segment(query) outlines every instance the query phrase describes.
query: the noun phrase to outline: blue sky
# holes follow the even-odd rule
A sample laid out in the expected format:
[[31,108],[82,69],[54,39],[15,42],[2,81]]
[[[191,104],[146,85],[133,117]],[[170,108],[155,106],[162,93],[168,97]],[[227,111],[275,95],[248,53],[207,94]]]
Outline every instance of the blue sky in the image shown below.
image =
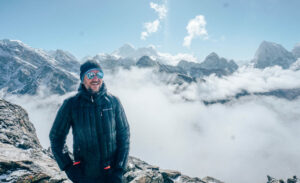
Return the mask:
[[[300,0],[254,0],[250,1],[242,0],[152,0],[120,0],[39,0],[0,0],[0,19],[1,23],[0,38],[17,39],[35,48],[40,48],[48,50],[59,49],[67,50],[79,58],[89,55],[93,56],[98,53],[109,53],[119,48],[125,43],[129,43],[136,47],[143,47],[154,44],[158,51],[174,54],[181,53],[186,53],[194,55],[201,61],[210,53],[214,51],[221,56],[229,59],[246,60],[253,58],[254,54],[260,43],[264,40],[275,42],[282,45],[290,51],[300,40],[300,9]],[[187,27],[190,21],[197,17],[202,16],[201,22],[191,27],[194,31],[189,45],[184,45],[184,38],[188,36]],[[148,32],[144,24],[157,22],[156,28],[150,25],[148,35],[143,40],[141,36],[142,32]],[[160,17],[161,9],[166,9],[165,14]],[[194,32],[199,24],[201,33]],[[155,10],[154,6],[163,8]]]

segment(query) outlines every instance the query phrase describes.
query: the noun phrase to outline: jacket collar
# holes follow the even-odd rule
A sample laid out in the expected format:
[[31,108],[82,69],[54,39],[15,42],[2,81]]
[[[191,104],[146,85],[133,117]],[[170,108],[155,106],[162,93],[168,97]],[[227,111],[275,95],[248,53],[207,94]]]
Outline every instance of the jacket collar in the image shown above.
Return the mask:
[[100,98],[107,93],[107,89],[105,84],[104,81],[103,82],[98,92],[97,93],[93,93],[93,94],[88,91],[82,83],[80,85],[78,89],[78,94],[89,101],[93,102],[95,101],[99,101]]

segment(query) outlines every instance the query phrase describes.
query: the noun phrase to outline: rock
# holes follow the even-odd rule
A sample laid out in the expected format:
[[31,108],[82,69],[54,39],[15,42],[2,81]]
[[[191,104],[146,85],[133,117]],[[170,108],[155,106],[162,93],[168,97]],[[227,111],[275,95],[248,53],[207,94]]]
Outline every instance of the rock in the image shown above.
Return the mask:
[[36,135],[35,129],[32,123],[29,121],[27,112],[19,106],[10,103],[2,99],[0,99],[0,148],[0,182],[17,182],[21,183],[30,182],[42,182],[47,183],[64,182],[68,182],[65,174],[60,171],[56,163],[42,148]]
[[27,112],[22,108],[20,106],[14,105],[4,100],[0,99],[0,142],[6,144],[10,144],[18,148],[25,149],[33,148],[37,149],[41,149],[42,148],[38,139],[36,135],[35,129],[32,123],[30,122],[29,121]]
[[151,165],[137,158],[130,156],[128,161],[128,165],[126,171],[124,175],[125,183],[224,183],[212,177],[207,177],[203,179],[201,179],[197,177],[192,178],[188,176],[184,175],[181,174],[181,172],[173,170],[160,169],[159,167]]
[[300,179],[299,179],[295,176],[291,177],[293,178],[288,178],[286,182],[283,180],[282,179],[278,180],[268,175],[267,174],[267,179],[268,179],[267,183],[300,183]]
[[208,177],[203,178],[203,182],[204,181],[208,183],[225,183],[212,177],[206,176]]

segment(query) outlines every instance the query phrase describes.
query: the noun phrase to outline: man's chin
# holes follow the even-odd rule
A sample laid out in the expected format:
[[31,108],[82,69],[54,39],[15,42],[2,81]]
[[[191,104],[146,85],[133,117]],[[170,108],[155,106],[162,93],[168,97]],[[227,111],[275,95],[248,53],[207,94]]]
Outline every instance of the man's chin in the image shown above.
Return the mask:
[[90,88],[89,87],[88,92],[93,94],[99,92],[100,88],[100,86],[98,89],[94,89]]

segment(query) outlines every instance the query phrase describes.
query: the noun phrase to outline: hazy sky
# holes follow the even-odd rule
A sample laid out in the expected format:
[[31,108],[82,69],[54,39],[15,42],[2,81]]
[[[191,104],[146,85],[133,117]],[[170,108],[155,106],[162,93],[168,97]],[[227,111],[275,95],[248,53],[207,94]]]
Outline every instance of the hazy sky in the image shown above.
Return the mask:
[[249,1],[241,0],[155,0],[131,0],[127,1],[107,0],[25,0],[0,0],[0,19],[1,23],[0,38],[17,39],[35,48],[40,48],[48,50],[61,49],[69,51],[79,58],[89,55],[93,56],[98,53],[110,53],[126,43],[130,43],[136,47],[142,47],[150,45],[154,45],[159,51],[173,54],[182,53],[194,54],[201,61],[206,56],[213,51],[226,58],[240,60],[244,60],[253,58],[255,51],[263,39],[281,44],[290,51],[300,40],[299,34],[300,30],[299,18],[300,14],[300,1],[296,0],[253,0]]

